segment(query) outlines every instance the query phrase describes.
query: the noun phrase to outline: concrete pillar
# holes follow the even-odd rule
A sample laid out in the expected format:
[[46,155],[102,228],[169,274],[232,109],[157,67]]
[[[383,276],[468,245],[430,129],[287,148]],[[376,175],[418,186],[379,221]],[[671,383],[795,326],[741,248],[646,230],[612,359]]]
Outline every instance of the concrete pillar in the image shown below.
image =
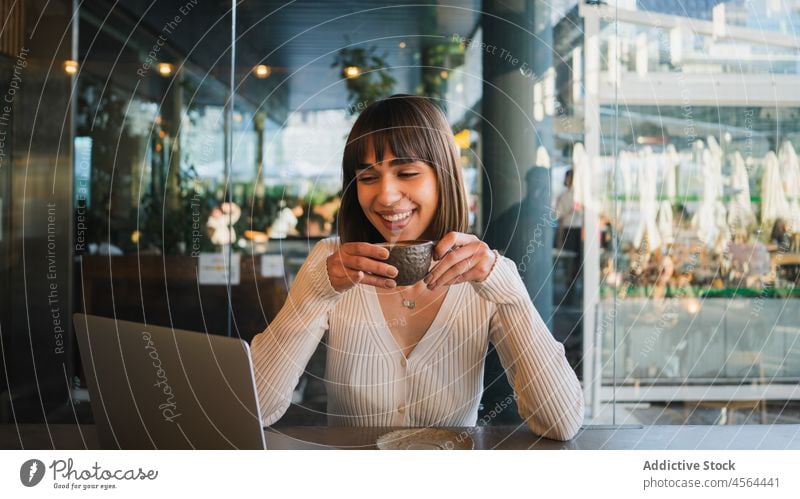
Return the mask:
[[545,321],[550,325],[552,312],[552,237],[550,179],[549,167],[536,166],[536,151],[541,144],[552,155],[553,137],[549,118],[541,122],[533,121],[534,87],[552,64],[552,31],[546,2],[529,0],[502,2],[483,2],[483,65],[484,79],[482,111],[484,115],[483,130],[483,159],[485,167],[483,182],[483,214],[485,238],[493,248],[499,249],[516,262],[533,302]]

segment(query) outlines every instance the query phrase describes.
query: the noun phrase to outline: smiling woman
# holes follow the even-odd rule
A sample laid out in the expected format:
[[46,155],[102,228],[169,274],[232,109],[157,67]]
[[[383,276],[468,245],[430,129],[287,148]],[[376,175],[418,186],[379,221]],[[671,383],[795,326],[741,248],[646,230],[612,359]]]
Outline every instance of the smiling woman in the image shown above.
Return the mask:
[[[554,340],[532,303],[514,262],[493,251],[474,235],[466,234],[467,206],[456,146],[449,126],[441,111],[428,99],[400,94],[366,107],[354,125],[344,152],[342,205],[339,222],[339,237],[319,241],[300,270],[285,305],[267,330],[255,337],[251,347],[264,424],[274,424],[289,407],[294,387],[326,330],[329,338],[326,374],[329,424],[351,426],[474,426],[477,420],[488,343],[494,344],[517,397],[520,414],[534,432],[549,438],[565,440],[574,437],[583,420],[583,397],[577,378],[565,358],[563,345]],[[396,242],[421,239],[435,241],[434,259],[424,280],[398,287],[399,269],[388,263],[389,250]]]
[[[343,184],[339,231],[342,242],[363,241],[373,243],[384,241],[418,239],[424,230],[428,239],[439,240],[448,231],[466,232],[468,225],[468,208],[459,161],[459,153],[448,123],[441,111],[425,98],[403,95],[396,95],[368,107],[362,112],[349,134],[343,157]],[[415,217],[414,225],[407,222],[402,227],[383,224],[381,214],[389,217],[402,216],[410,210]],[[449,208],[438,210],[440,204]],[[397,196],[409,196],[403,200]]]

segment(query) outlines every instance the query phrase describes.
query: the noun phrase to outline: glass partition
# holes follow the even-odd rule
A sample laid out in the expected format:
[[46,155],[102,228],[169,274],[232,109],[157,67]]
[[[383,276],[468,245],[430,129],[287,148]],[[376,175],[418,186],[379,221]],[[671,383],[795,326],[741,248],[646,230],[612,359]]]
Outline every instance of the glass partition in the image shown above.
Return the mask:
[[224,248],[230,241],[229,226],[236,214],[228,208],[226,137],[231,127],[225,113],[232,93],[228,73],[232,63],[230,6],[190,7],[163,4],[152,10],[133,5],[105,9],[99,4],[78,8],[78,70],[76,77],[76,150],[83,151],[76,166],[76,186],[88,182],[91,187],[85,200],[81,189],[75,189],[76,209],[85,213],[85,249],[80,252],[78,284],[82,299],[76,309],[97,315],[228,335],[226,275],[212,271],[227,258]]
[[798,21],[796,13],[768,2],[729,2],[679,9],[668,2],[584,9],[585,20],[597,17],[600,69],[591,85],[597,85],[601,144],[594,158],[576,164],[576,176],[583,169],[593,169],[592,188],[599,226],[608,225],[612,238],[593,253],[591,264],[598,262],[602,272],[590,286],[599,286],[595,332],[592,399],[595,413],[619,423],[715,424],[769,423],[794,421],[795,391],[800,373],[796,342],[800,332],[797,311],[797,191],[798,103],[791,90],[800,77],[797,55],[798,40],[789,28]]

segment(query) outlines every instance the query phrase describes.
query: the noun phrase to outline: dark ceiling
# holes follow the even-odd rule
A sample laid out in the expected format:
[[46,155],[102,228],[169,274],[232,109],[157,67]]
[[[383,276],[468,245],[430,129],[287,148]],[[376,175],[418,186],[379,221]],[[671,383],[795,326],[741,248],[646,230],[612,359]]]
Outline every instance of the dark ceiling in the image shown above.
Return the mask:
[[[257,104],[273,91],[282,96],[289,110],[341,109],[347,106],[346,90],[338,69],[330,66],[338,49],[347,46],[376,47],[379,54],[385,54],[392,74],[397,79],[396,92],[412,92],[420,79],[420,49],[456,33],[466,37],[472,33],[479,19],[480,0],[422,0],[416,3],[401,3],[382,0],[329,1],[317,0],[299,0],[291,2],[272,0],[239,0],[236,14],[236,70],[242,93],[249,101]],[[169,37],[169,43],[201,68],[212,68],[211,74],[224,81],[229,68],[231,37],[231,5],[228,1],[180,0],[131,0],[115,3],[110,0],[87,2],[99,20],[112,9],[122,14],[111,16],[128,25],[138,22],[153,35],[161,33],[166,22],[189,7],[189,12]],[[269,85],[253,85],[249,69],[260,62],[277,69],[269,78]],[[119,31],[124,33],[131,28],[123,26]]]
[[[393,75],[398,81],[397,91],[410,92],[419,81],[420,50],[424,45],[434,43],[455,33],[465,36],[474,28],[478,18],[479,0],[452,2],[419,2],[415,4],[404,4],[382,0],[363,0],[348,2],[324,1],[299,1],[291,3],[266,0],[257,0],[241,3],[238,14],[237,31],[242,34],[242,62],[269,56],[283,71],[276,75],[288,79],[291,109],[314,109],[341,108],[346,101],[346,92],[338,68],[330,68],[332,59],[340,48],[348,46],[376,47],[379,54],[385,54]],[[399,46],[402,41],[406,44],[405,49]]]

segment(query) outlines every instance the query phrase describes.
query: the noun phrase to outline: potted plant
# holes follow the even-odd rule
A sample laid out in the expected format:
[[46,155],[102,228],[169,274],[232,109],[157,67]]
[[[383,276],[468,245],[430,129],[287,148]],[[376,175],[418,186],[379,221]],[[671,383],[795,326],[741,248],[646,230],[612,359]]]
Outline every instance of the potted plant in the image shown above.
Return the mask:
[[373,102],[392,95],[396,79],[392,76],[386,60],[387,54],[378,55],[376,46],[364,48],[347,46],[339,51],[330,67],[339,67],[345,80],[350,105],[348,109],[351,114],[355,114]]

